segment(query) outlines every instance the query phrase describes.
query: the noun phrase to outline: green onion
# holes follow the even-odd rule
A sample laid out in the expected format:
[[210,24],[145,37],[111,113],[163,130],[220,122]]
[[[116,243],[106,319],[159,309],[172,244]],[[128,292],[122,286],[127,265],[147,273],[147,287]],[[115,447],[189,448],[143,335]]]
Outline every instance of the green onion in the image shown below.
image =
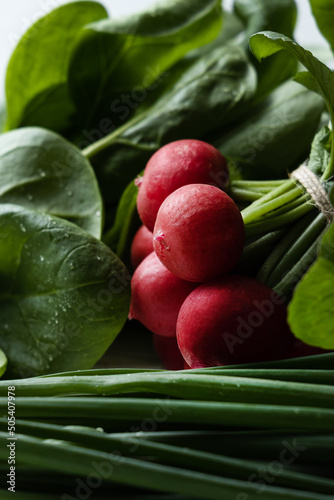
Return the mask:
[[[14,381],[16,396],[52,396],[75,395],[94,395],[106,396],[130,393],[143,393],[148,392],[186,399],[194,399],[208,401],[220,401],[275,404],[334,408],[334,387],[328,385],[308,384],[255,378],[239,377],[198,373],[194,375],[190,372],[171,373],[155,373],[103,376],[93,376],[95,377],[81,376],[25,379]],[[0,395],[5,395],[8,386],[7,382],[0,382]]]
[[[266,464],[252,461],[233,458],[227,456],[184,448],[178,446],[149,441],[134,435],[128,435],[106,434],[93,429],[84,429],[74,426],[70,428],[53,425],[18,421],[20,432],[37,438],[60,440],[80,445],[86,448],[104,452],[109,452],[114,449],[123,456],[152,457],[160,463],[171,465],[177,465],[183,468],[220,475],[237,479],[242,479],[246,481],[251,474],[256,474],[260,469],[265,470]],[[317,491],[327,493],[334,491],[334,481],[304,474],[282,470],[275,480],[278,485],[290,486],[302,489],[306,488],[311,491]]]
[[[221,500],[223,491],[225,500],[234,500],[240,492],[244,492],[252,498],[256,498],[258,485],[250,481],[243,481],[172,467],[129,458],[116,454],[87,449],[64,441],[52,440],[43,440],[34,437],[18,434],[18,441],[21,445],[16,449],[20,461],[47,470],[58,472],[66,470],[75,475],[85,476],[92,473],[92,463],[108,465],[110,472],[104,480],[118,483],[193,496],[197,498],[203,498],[215,500]],[[316,493],[267,485],[264,498],[268,500],[275,500],[283,497],[287,500],[325,500],[327,496]],[[0,450],[0,458],[4,459],[8,453],[4,445]],[[5,445],[7,437],[6,433],[0,433],[0,439]]]
[[[89,421],[93,425],[101,425],[105,423],[123,423],[137,421],[149,418],[157,414],[159,418],[168,415],[165,420],[170,424],[176,423],[210,425],[215,425],[224,427],[261,428],[280,428],[327,432],[334,431],[334,410],[323,408],[256,404],[191,401],[139,398],[60,397],[43,397],[21,397],[16,399],[16,418],[43,419],[64,419],[73,424],[73,420],[82,418]],[[6,414],[7,404],[7,398],[0,398],[0,407],[2,414]]]

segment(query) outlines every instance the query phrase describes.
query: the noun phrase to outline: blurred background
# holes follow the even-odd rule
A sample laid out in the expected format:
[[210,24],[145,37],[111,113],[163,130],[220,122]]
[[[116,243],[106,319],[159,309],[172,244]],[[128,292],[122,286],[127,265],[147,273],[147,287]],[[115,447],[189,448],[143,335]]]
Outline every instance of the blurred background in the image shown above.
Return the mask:
[[[68,3],[68,0],[11,0],[3,5],[0,21],[0,102],[4,100],[4,84],[6,67],[11,54],[16,44],[24,32],[39,18],[58,6],[62,4]],[[316,25],[311,13],[308,0],[296,0],[298,7],[298,20],[295,35],[298,42],[309,48],[321,46],[326,48],[327,44],[322,37]],[[156,0],[125,0],[121,1],[111,0],[101,0],[101,3],[108,9],[110,16],[116,17],[137,12],[151,4],[156,3]],[[232,3],[232,0],[226,0],[225,5],[227,6]]]

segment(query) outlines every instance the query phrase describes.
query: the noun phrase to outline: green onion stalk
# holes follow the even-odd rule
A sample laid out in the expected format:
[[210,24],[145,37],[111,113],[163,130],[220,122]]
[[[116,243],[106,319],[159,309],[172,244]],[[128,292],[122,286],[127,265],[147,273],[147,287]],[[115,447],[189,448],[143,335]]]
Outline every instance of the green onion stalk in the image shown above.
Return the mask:
[[[321,355],[248,365],[217,367],[176,372],[153,370],[101,369],[69,372],[22,380],[0,381],[0,477],[6,478],[8,471],[9,436],[8,423],[8,387],[15,387],[15,442],[17,481],[17,498],[24,500],[68,500],[78,497],[75,491],[90,491],[92,499],[153,500],[235,499],[244,495],[251,500],[259,497],[259,485],[263,486],[261,497],[266,500],[328,500],[333,497],[334,481],[332,470],[334,462],[334,375],[333,368],[334,352]],[[9,498],[5,478],[0,484],[0,499]]]
[[[315,188],[324,189],[327,196],[327,209],[323,209],[299,180],[293,178],[271,181],[236,180],[231,182],[228,192],[239,206],[245,206],[241,212],[244,220],[246,237],[246,243],[240,270],[256,274],[258,280],[272,288],[288,301],[291,297],[294,287],[309,268],[316,258],[318,245],[323,235],[331,222],[332,208],[329,201],[334,170],[333,162],[334,150],[330,155],[324,150],[323,157],[328,159],[320,171],[311,154],[310,160],[303,163],[303,168],[310,170],[311,183],[320,185]],[[325,136],[321,130],[314,140],[314,148],[319,147],[319,140]],[[314,182],[316,172],[318,178]]]

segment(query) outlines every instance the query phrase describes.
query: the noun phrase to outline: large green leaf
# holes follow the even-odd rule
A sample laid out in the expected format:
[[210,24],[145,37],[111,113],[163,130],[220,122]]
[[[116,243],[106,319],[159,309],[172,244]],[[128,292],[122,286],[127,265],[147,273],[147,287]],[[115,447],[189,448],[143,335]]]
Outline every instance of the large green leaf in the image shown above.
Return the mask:
[[115,202],[128,183],[144,168],[148,159],[158,148],[167,143],[181,138],[201,138],[218,128],[228,125],[231,121],[236,120],[239,113],[243,112],[245,103],[250,100],[256,90],[256,74],[242,49],[233,46],[229,47],[223,46],[213,50],[204,57],[190,56],[184,59],[171,69],[164,87],[157,88],[150,98],[150,105],[142,106],[138,122],[129,126],[121,135],[117,137],[112,145],[93,159],[93,165],[97,174],[104,197],[107,202]]
[[309,0],[311,5],[312,11],[317,23],[320,30],[330,44],[334,51],[334,33],[333,29],[334,21],[334,5],[332,0]]
[[102,214],[102,201],[97,182],[92,168],[89,162],[77,148],[55,133],[36,127],[28,127],[5,133],[0,136],[0,203],[14,203],[32,209],[37,209],[69,220],[81,227],[97,238],[101,237],[103,219]]
[[128,315],[130,296],[130,279],[124,266],[108,247],[71,223],[52,216],[13,205],[0,205],[0,345],[8,359],[8,372],[10,376],[23,376],[69,370],[90,368],[104,353],[121,329]]
[[[248,48],[249,37],[259,31],[270,30],[279,32],[289,37],[292,37],[296,19],[297,10],[294,0],[235,0],[234,5],[234,11],[245,24],[244,43]],[[297,71],[297,65],[294,57],[286,53],[281,53],[260,65],[256,64],[259,80],[257,92],[257,100],[261,100],[267,94],[284,81],[290,78]]]
[[334,349],[334,332],[333,325],[334,303],[334,292],[333,288],[334,278],[334,227],[333,224],[323,238],[320,248],[318,259],[298,284],[289,307],[288,314],[288,321],[295,336],[308,344],[326,349]]
[[[331,118],[332,126],[334,123],[334,73],[330,68],[320,61],[310,52],[289,38],[281,34],[267,31],[269,32],[259,33],[251,37],[250,42],[251,49],[259,60],[283,50],[295,56],[296,58],[308,71],[298,73],[295,78],[299,83],[314,92],[319,94],[324,100]],[[323,181],[331,178],[334,170],[334,136],[332,136],[332,150],[328,165],[322,177]]]
[[219,140],[215,144],[225,156],[234,161],[244,178],[268,178],[284,176],[288,170],[293,168],[308,155],[312,139],[317,130],[324,105],[322,99],[317,95],[290,81],[285,83],[279,87],[263,102],[246,115],[244,120]]
[[246,28],[245,38],[248,40],[250,36],[259,31],[271,29],[272,31],[280,29],[287,36],[292,35],[296,20],[297,12],[296,5],[294,0],[270,0],[269,2],[266,0],[234,0],[234,10],[235,12],[245,24]]
[[307,88],[320,94],[326,103],[329,113],[334,117],[334,73],[325,64],[320,61],[309,51],[305,49],[291,39],[279,33],[267,31],[252,36],[250,39],[250,45],[251,49],[259,61],[280,51],[284,50],[295,56],[300,63],[307,69],[309,73],[302,72],[298,74],[296,78],[299,83],[303,84]]
[[165,71],[189,51],[214,39],[218,34],[222,21],[220,0],[194,0],[188,1],[170,0],[137,15],[120,19],[108,19],[93,23],[86,27],[73,55],[69,75],[72,97],[76,103],[81,123],[88,127],[99,125],[100,120],[113,119],[117,122],[119,118],[117,108],[127,106],[130,112],[133,108],[133,95],[143,96],[146,89]]
[[87,1],[78,1],[59,7],[46,16],[39,20],[27,31],[18,44],[12,56],[8,66],[6,81],[6,86],[8,117],[7,128],[12,129],[22,126],[37,125],[59,131],[68,128],[75,109],[70,96],[68,85],[68,69],[70,57],[83,26],[91,22],[99,20],[107,15],[105,10],[99,3]]

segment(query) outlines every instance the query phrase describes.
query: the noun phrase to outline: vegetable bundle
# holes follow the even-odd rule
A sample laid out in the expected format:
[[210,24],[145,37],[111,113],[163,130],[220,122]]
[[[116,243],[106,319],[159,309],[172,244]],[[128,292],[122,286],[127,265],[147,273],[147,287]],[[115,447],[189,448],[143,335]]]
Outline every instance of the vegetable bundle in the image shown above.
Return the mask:
[[[245,297],[254,286],[271,291],[288,306],[288,322],[279,323],[268,332],[262,329],[269,343],[277,336],[277,351],[283,355],[284,329],[311,347],[334,350],[332,319],[334,239],[333,220],[334,136],[334,72],[292,39],[297,14],[294,0],[234,0],[233,11],[226,13],[219,0],[172,1],[135,16],[114,20],[98,2],[78,1],[59,7],[33,25],[20,40],[9,63],[6,79],[6,106],[0,106],[0,371],[8,380],[0,380],[0,499],[10,498],[12,476],[18,500],[67,500],[78,498],[137,500],[257,500],[324,500],[334,498],[334,353],[248,365],[210,367],[179,371],[109,368],[91,370],[120,332],[127,333],[130,302],[130,244],[140,224],[136,207],[138,178],[150,158],[173,141],[203,144],[222,165],[213,187],[210,178],[205,179],[206,190],[232,207],[240,222],[240,252],[229,248],[233,263],[223,271],[247,275],[240,280]],[[332,2],[310,0],[314,15],[326,39],[334,46]],[[212,273],[180,276],[189,281],[176,301],[184,305],[199,283],[214,278],[217,267],[213,261]],[[200,204],[187,180],[185,208],[199,211]],[[167,233],[180,212],[164,211],[160,231]],[[194,269],[197,273],[206,249],[193,244]],[[164,334],[174,333],[176,318],[165,317]],[[182,317],[187,327],[192,323],[193,309]],[[167,263],[178,277],[180,262]],[[197,225],[188,231],[205,240]],[[15,457],[15,467],[9,471],[8,457]],[[160,238],[163,255],[166,234]],[[242,253],[244,226],[247,240]],[[296,74],[300,63],[306,70]],[[219,253],[207,261],[223,258]],[[226,299],[227,309],[235,307]],[[137,282],[145,288],[141,275]]]
[[[233,498],[243,495],[254,500],[260,494],[267,499],[330,499],[334,493],[333,463],[334,457],[334,395],[333,353],[317,356],[266,364],[174,372],[112,369],[71,372],[26,380],[0,382],[0,403],[3,416],[7,412],[7,386],[16,388],[17,461],[19,472],[18,498],[25,500],[30,498],[67,499],[90,492],[91,498],[108,498],[111,490],[114,498],[162,500],[200,498],[210,499]],[[7,444],[7,418],[0,418],[0,440]],[[3,445],[0,452],[0,468],[6,469],[7,449]],[[6,498],[5,485],[3,480],[1,498]]]
[[[75,2],[56,9],[33,26],[20,40],[9,63],[6,81],[7,90],[5,131],[0,137],[0,347],[4,353],[2,372],[8,358],[7,377],[32,376],[64,370],[91,368],[103,354],[126,323],[130,300],[130,276],[125,266],[129,261],[130,242],[138,225],[135,203],[137,191],[132,179],[141,172],[147,161],[163,144],[187,137],[204,140],[216,146],[228,159],[232,175],[228,192],[242,210],[247,239],[239,270],[275,289],[289,304],[289,324],[294,335],[308,344],[325,349],[334,348],[331,321],[333,259],[331,218],[332,178],[334,161],[333,133],[324,123],[334,117],[332,97],[333,72],[291,39],[297,12],[293,0],[267,1],[235,0],[232,14],[225,12],[218,1],[173,2],[131,18],[120,20],[110,19],[102,6],[95,2]],[[325,190],[325,204],[321,205],[298,178],[286,179],[286,171],[293,172],[308,158],[306,169],[317,177],[317,190]],[[322,12],[313,4],[316,19],[330,41],[331,37]],[[294,77],[297,67],[297,59],[307,69]],[[27,59],[32,62],[28,77],[24,78]],[[54,63],[49,63],[50,50],[54,55]]]
[[[272,105],[282,105],[278,86],[292,76],[297,65],[290,54],[277,54],[262,67],[253,62],[248,50],[249,35],[261,29],[271,28],[292,36],[296,13],[293,0],[274,2],[259,1],[254,10],[250,1],[236,1],[234,13],[223,12],[219,0],[169,3],[163,6],[123,20],[110,19],[102,5],[95,2],[75,2],[59,7],[33,25],[23,36],[13,53],[6,75],[6,106],[1,108],[1,124],[6,123],[0,142],[0,347],[8,358],[7,377],[30,376],[63,370],[90,368],[103,354],[125,324],[130,302],[129,276],[122,262],[136,223],[128,214],[132,202],[126,191],[125,214],[119,201],[128,182],[143,169],[148,158],[162,145],[172,140],[190,136],[215,141],[229,141],[232,129],[237,133],[240,123],[261,113],[269,117]],[[319,97],[293,86],[285,95],[285,102],[303,103],[296,108],[291,134],[301,138],[287,167],[307,153],[310,139],[317,128],[323,107]],[[118,258],[100,240],[102,236],[105,243],[117,252]],[[286,139],[279,131],[279,144]]]

